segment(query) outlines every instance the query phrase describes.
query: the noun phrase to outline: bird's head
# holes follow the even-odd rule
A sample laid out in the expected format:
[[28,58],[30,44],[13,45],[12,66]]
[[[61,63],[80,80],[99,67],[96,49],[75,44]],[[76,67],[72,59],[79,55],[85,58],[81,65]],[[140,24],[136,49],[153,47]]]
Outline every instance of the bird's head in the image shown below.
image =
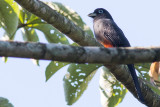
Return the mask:
[[88,16],[94,19],[97,18],[105,18],[113,20],[113,19],[109,12],[106,10],[102,8],[98,8],[96,9],[95,9],[93,13],[88,14]]

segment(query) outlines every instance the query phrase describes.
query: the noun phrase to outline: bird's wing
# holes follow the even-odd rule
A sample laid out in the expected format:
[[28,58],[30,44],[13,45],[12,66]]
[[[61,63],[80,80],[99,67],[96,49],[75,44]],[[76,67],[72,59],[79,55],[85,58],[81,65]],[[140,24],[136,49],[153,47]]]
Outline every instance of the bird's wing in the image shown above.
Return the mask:
[[129,47],[130,45],[127,39],[124,35],[124,34],[121,29],[117,26],[115,22],[112,20],[103,19],[104,36],[107,40],[111,41],[112,45],[115,47]]

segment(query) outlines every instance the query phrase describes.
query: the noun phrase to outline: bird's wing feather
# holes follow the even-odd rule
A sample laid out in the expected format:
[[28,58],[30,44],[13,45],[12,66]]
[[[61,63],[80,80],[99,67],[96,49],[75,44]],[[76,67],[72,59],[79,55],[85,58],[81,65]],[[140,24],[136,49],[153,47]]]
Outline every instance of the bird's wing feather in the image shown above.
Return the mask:
[[103,20],[104,35],[104,37],[108,40],[110,40],[113,46],[116,47],[129,47],[130,45],[128,41],[124,35],[124,33],[122,31],[116,24],[113,20],[103,19],[102,22]]

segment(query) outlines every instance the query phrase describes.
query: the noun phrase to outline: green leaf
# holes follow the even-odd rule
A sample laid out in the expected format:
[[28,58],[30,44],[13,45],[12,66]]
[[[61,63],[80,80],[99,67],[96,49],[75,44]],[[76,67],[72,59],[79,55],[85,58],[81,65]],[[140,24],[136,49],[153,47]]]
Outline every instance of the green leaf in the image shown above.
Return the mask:
[[0,98],[0,107],[13,107],[13,106],[8,100],[8,99],[1,97]]
[[[21,24],[27,24],[29,19],[30,20],[32,19],[30,19],[32,14],[25,9],[24,8],[20,8],[20,10],[19,19]],[[35,15],[34,14],[34,16],[35,16]]]
[[60,32],[54,28],[54,27],[49,24],[33,24],[32,27],[37,29],[41,31],[42,31],[42,34],[43,32],[45,36],[48,41],[48,42],[52,43],[56,43],[69,44],[69,42],[65,36],[65,35]]
[[153,86],[151,83],[148,83],[144,81],[156,94],[160,95],[160,87]]
[[126,96],[127,90],[118,80],[117,82],[116,78],[109,72],[110,71],[106,68],[104,66],[101,72],[100,79],[100,86],[101,98],[101,102],[103,107],[114,107],[118,105],[120,103],[121,103],[124,98],[125,94]]
[[1,0],[0,5],[0,24],[5,30],[9,35],[13,35],[16,31],[18,26],[18,20],[19,12],[19,8],[17,4],[17,3],[12,0]]
[[[38,42],[39,40],[38,36],[34,28],[30,28],[26,26],[26,27],[21,28],[22,33],[23,37],[24,42],[25,41]],[[38,66],[39,66],[39,60],[35,59],[32,59],[32,62]]]
[[[63,34],[56,29],[52,26],[49,24],[48,24],[38,17],[33,14],[32,14],[24,9],[21,9],[20,14],[19,21],[20,19],[19,27],[23,29],[21,29],[22,31],[24,41],[27,41],[38,42],[39,40],[38,36],[35,30],[36,29],[40,30],[43,34],[44,32],[45,37],[47,38],[48,42],[55,43],[69,44],[69,43],[67,39],[64,34]],[[46,82],[56,71],[54,70],[58,69],[57,65],[56,67],[52,63],[47,67],[46,72]],[[39,66],[39,61],[37,60],[32,60],[35,64]],[[53,68],[52,71],[50,68]],[[59,69],[62,67],[58,66],[60,67]],[[53,67],[55,67],[54,69]]]
[[38,42],[39,40],[38,36],[35,30],[35,29],[27,27],[25,27],[21,28],[21,29],[23,37],[23,40],[26,41]]
[[150,78],[148,72],[149,74],[150,64],[151,63],[143,63],[141,64],[136,64],[135,67],[137,71],[138,71],[140,75],[139,76],[144,79],[148,81],[150,81]]
[[3,35],[2,39],[5,40],[13,40],[15,36],[15,33],[17,32],[12,33],[14,34],[10,34],[6,32],[3,34]]
[[56,43],[69,44],[69,42],[63,33],[59,32],[59,31],[49,24],[48,24],[38,17],[32,14],[27,11],[22,9],[20,13],[20,17],[21,25],[19,26],[23,27],[24,27],[24,26],[29,28],[29,29],[33,28],[31,29],[37,29],[41,31],[45,36],[48,41],[48,42],[52,43]]
[[70,20],[74,22],[76,25],[80,27],[85,31],[92,36],[93,36],[93,34],[90,28],[85,24],[81,18],[77,13],[78,12],[76,12],[70,8],[69,7],[57,2],[46,2],[46,4],[47,4],[55,10],[61,14],[66,17]]
[[71,105],[78,100],[83,93],[87,88],[88,84],[95,74],[97,69],[101,66],[103,65],[89,64],[70,64],[69,68],[68,66],[68,71],[65,76],[64,79],[64,85],[65,97],[68,105]]
[[[142,79],[145,83],[146,84],[156,93],[159,95],[160,95],[160,87],[154,86],[150,83],[150,79],[149,72],[151,63],[144,63],[140,64],[136,64],[135,68],[136,66],[136,70],[138,70],[141,75],[141,78],[144,78]],[[156,85],[159,85],[159,83],[157,84],[156,82]]]
[[75,42],[70,45],[72,46],[78,46],[80,45]]
[[40,66],[39,61],[40,60],[35,59],[31,59],[33,63],[34,64],[38,66]]
[[6,63],[8,61],[8,57],[2,57],[2,60]]
[[136,69],[138,66],[138,70],[139,69],[142,71],[149,71],[150,67],[151,64],[149,63],[143,63],[139,64],[135,64]]
[[[40,19],[40,18],[33,14],[22,8],[21,7],[20,12],[19,19],[21,24],[26,24],[26,26],[29,25],[30,26],[33,24],[37,24],[46,23]],[[31,25],[30,25],[30,24],[31,24]]]
[[55,61],[51,61],[51,62],[47,67],[45,73],[46,77],[46,81],[48,81],[52,75],[53,75],[60,69],[68,64],[68,63],[61,62]]

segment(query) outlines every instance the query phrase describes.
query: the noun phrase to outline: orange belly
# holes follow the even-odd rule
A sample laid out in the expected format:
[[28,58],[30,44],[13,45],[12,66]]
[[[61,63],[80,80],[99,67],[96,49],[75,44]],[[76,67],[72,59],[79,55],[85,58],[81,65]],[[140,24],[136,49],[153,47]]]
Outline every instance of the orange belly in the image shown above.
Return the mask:
[[113,46],[110,41],[102,41],[104,42],[100,41],[99,41],[105,48],[109,48],[113,47]]
[[110,48],[114,46],[110,44],[102,44],[105,48]]

